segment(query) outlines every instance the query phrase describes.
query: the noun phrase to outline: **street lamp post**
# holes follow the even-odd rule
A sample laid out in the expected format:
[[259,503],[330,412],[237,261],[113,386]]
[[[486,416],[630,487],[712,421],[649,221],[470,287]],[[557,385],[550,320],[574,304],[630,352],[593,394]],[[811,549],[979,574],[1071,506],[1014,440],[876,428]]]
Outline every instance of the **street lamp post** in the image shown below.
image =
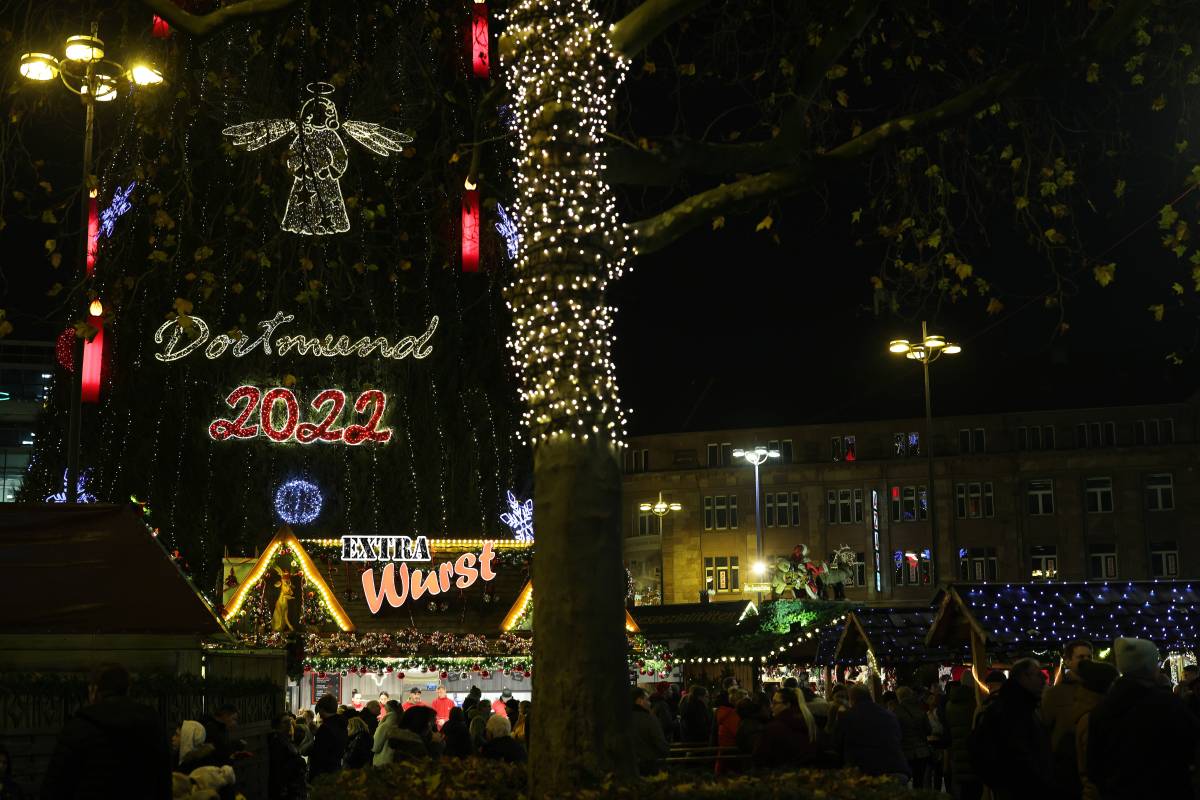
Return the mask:
[[938,334],[929,334],[926,322],[922,320],[921,341],[913,343],[905,339],[892,340],[889,344],[889,352],[921,363],[923,369],[926,424],[925,435],[925,449],[928,471],[927,501],[931,531],[931,557],[930,562],[931,584],[937,583],[938,534],[934,483],[935,479],[933,452],[930,365],[944,355],[955,355],[962,352],[961,346],[950,341]]
[[655,503],[643,502],[638,506],[640,511],[653,513],[659,520],[660,552],[660,585],[659,589],[660,597],[660,605],[665,605],[665,580],[662,572],[664,568],[663,559],[663,522],[666,516],[673,512],[678,512],[683,510],[682,504],[678,502],[667,502],[663,499],[661,489],[658,494],[658,498]]
[[[760,582],[766,573],[766,566],[763,560],[763,539],[761,518],[762,510],[760,491],[760,466],[771,458],[777,458],[781,455],[778,450],[756,445],[753,449],[747,450],[740,448],[734,450],[732,454],[734,458],[744,459],[754,467],[755,483],[756,554],[756,559],[752,569],[754,575]],[[761,590],[758,594],[758,601],[761,606],[762,596]]]
[[[95,106],[97,102],[109,102],[117,98],[120,86],[149,86],[163,82],[162,72],[145,62],[136,62],[128,69],[113,61],[105,59],[104,43],[98,36],[98,23],[93,22],[89,33],[69,37],[64,44],[64,58],[60,60],[46,53],[31,52],[21,55],[19,72],[27,80],[44,83],[59,78],[63,86],[80,97],[85,109],[81,195],[81,262],[84,282],[89,276],[87,264],[89,247],[88,223],[91,199],[96,195],[92,174]],[[67,451],[66,501],[72,503],[77,501],[80,452],[83,357],[83,340],[77,337],[74,348],[75,367],[71,393]],[[99,300],[88,297],[85,291],[84,308],[98,308]]]

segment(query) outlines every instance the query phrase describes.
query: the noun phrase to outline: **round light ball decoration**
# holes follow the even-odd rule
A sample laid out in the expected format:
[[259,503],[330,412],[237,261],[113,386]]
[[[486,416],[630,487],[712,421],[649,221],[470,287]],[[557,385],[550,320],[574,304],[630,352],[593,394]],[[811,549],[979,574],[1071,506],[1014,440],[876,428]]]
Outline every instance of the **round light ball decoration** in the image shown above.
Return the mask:
[[290,525],[303,525],[311,523],[318,517],[323,505],[323,496],[319,488],[312,482],[301,479],[293,479],[282,484],[277,491],[274,499],[276,513],[282,521]]

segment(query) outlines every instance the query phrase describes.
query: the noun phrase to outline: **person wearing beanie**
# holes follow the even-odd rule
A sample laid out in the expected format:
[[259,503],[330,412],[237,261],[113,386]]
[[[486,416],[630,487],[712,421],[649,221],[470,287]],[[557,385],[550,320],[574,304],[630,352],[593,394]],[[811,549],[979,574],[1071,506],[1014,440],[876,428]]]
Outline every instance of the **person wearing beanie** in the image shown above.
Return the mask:
[[1152,642],[1139,639],[1118,639],[1114,646],[1116,665],[1121,674],[1098,705],[1090,712],[1086,738],[1086,774],[1101,799],[1137,797],[1191,797],[1190,769],[1195,761],[1196,746],[1200,738],[1200,722],[1172,692],[1160,683],[1159,652]]

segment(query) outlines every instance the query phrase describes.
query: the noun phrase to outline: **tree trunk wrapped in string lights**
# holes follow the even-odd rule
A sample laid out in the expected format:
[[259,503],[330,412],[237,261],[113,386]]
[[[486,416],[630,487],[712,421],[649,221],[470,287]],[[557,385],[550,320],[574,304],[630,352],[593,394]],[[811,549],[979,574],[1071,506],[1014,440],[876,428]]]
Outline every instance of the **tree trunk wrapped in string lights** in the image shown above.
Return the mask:
[[511,344],[535,455],[535,506],[538,511],[538,556],[534,563],[534,584],[539,588],[538,627],[555,634],[534,638],[539,706],[572,711],[546,715],[532,731],[532,795],[539,797],[631,767],[627,736],[630,710],[623,624],[623,574],[619,542],[620,476],[616,457],[625,427],[611,357],[612,310],[604,299],[608,283],[622,273],[626,249],[625,235],[619,228],[613,194],[603,179],[602,145],[613,93],[625,67],[594,10],[577,2],[522,0],[509,10],[503,54],[517,124],[517,216],[522,229],[514,280],[506,294],[515,321]]

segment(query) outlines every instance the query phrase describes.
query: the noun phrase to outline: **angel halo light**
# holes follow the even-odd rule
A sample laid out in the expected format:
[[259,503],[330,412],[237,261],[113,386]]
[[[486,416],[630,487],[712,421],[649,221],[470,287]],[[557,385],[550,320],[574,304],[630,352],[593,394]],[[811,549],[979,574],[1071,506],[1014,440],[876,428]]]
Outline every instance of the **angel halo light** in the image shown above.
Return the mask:
[[242,123],[225,128],[221,133],[232,138],[234,145],[254,152],[288,135],[295,135],[289,146],[287,166],[294,179],[281,226],[282,230],[303,235],[323,235],[347,232],[350,224],[339,182],[348,165],[348,153],[338,130],[343,130],[364,147],[381,156],[401,152],[405,144],[414,141],[411,137],[377,124],[350,120],[340,122],[335,104],[328,97],[335,89],[330,83],[317,82],[306,86],[312,96],[303,102],[297,120],[273,119]]

